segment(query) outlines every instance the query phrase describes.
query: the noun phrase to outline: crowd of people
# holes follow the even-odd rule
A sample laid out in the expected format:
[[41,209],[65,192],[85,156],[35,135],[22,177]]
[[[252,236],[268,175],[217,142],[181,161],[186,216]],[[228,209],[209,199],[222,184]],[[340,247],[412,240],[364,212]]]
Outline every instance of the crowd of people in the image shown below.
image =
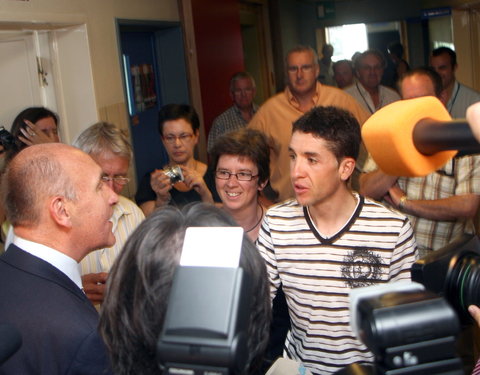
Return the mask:
[[[134,201],[122,196],[133,154],[128,135],[112,123],[100,122],[85,129],[70,146],[61,143],[58,115],[42,106],[23,110],[10,126],[14,143],[5,147],[1,217],[5,251],[0,258],[0,323],[12,324],[20,333],[24,344],[0,366],[0,374],[161,374],[155,349],[164,324],[168,299],[188,226],[243,227],[240,264],[253,283],[248,319],[245,374],[264,374],[278,356],[285,356],[313,374],[332,374],[353,363],[372,363],[373,355],[350,328],[349,295],[351,289],[409,279],[412,263],[467,233],[475,233],[474,218],[480,202],[480,156],[460,154],[438,170],[424,177],[389,176],[377,167],[362,144],[361,126],[373,113],[392,102],[424,96],[438,97],[453,118],[464,117],[468,106],[480,100],[480,94],[455,80],[456,52],[444,46],[433,51],[429,67],[410,68],[398,42],[388,47],[398,85],[395,89],[382,84],[387,60],[379,51],[368,50],[356,55],[354,60],[332,61],[333,46],[324,46],[321,60],[311,47],[295,46],[285,57],[286,88],[259,106],[255,102],[255,80],[248,72],[233,73],[228,90],[233,104],[214,120],[208,138],[208,164],[194,158],[200,134],[200,119],[192,105],[168,103],[159,110],[158,132],[170,160],[165,167],[146,174],[139,182]],[[475,361],[466,341],[470,371]],[[478,309],[471,307],[472,314],[477,317]]]

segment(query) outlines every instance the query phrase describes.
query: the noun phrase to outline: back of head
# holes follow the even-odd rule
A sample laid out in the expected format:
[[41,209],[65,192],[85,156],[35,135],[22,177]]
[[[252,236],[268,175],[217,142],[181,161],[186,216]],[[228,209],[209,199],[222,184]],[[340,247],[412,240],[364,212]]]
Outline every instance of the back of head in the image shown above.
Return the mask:
[[394,43],[390,43],[387,48],[389,53],[390,53],[401,59],[403,55],[404,51],[404,49],[401,43],[397,42],[392,42]]
[[71,200],[76,200],[76,191],[63,162],[66,150],[76,150],[69,146],[57,143],[34,145],[23,150],[11,161],[2,180],[4,205],[7,218],[14,226],[20,225],[25,226],[35,226],[40,223],[42,204],[46,197],[59,195]]
[[163,126],[166,121],[170,121],[174,120],[183,119],[191,125],[192,129],[195,134],[199,131],[200,127],[200,123],[198,115],[193,107],[189,105],[183,104],[167,104],[161,108],[159,112],[158,125],[158,129],[161,136],[163,136]]
[[[428,78],[432,83],[435,92],[435,96],[440,99],[443,91],[443,86],[441,77],[433,68],[429,67],[417,67],[419,68],[412,69],[404,73],[404,75],[399,79],[398,84],[399,92],[402,88],[402,83],[407,79],[416,76],[424,76]],[[401,92],[402,96],[403,98],[403,94]]]
[[[156,345],[164,322],[168,298],[172,284],[175,268],[179,264],[186,228],[192,226],[236,226],[235,222],[222,210],[209,204],[198,203],[184,207],[182,211],[171,206],[155,212],[144,221],[130,237],[112,269],[110,275],[100,321],[100,329],[109,350],[115,374],[160,374],[156,358]],[[268,284],[265,265],[255,246],[248,238],[244,235],[240,265],[250,276],[254,293],[252,300],[252,308],[249,320],[248,342],[249,356],[246,373],[251,373],[259,364],[268,339],[270,304],[268,293]]]
[[6,157],[7,162],[11,160],[14,156],[24,148],[28,146],[20,140],[18,136],[23,136],[21,129],[26,127],[25,120],[27,120],[35,124],[39,120],[50,117],[54,119],[55,124],[58,126],[58,116],[52,111],[44,107],[30,107],[23,110],[17,115],[12,124],[10,131],[15,140],[15,142],[9,150],[7,150]]
[[132,156],[132,149],[127,135],[121,130],[113,124],[105,122],[98,122],[82,132],[73,143],[74,146],[89,154],[100,154],[107,151],[130,160]]
[[294,122],[292,132],[300,132],[310,134],[314,137],[322,139],[326,141],[330,150],[339,161],[345,157],[350,157],[354,159],[358,158],[359,149],[361,140],[359,123],[351,113],[337,107],[329,106],[327,107],[316,107],[311,110]]
[[227,133],[218,138],[211,151],[211,164],[215,171],[217,166],[220,156],[225,155],[232,155],[249,158],[258,168],[258,183],[261,184],[269,178],[270,174],[270,152],[267,140],[264,134],[257,130],[248,128],[244,128],[237,131]]

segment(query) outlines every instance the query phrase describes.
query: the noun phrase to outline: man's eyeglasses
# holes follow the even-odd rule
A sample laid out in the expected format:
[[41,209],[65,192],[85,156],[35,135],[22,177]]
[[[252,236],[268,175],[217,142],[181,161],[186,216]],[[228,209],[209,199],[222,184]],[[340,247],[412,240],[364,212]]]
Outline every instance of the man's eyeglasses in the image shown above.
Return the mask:
[[257,175],[252,175],[252,173],[246,172],[231,173],[231,172],[223,170],[217,170],[215,173],[216,178],[224,180],[229,180],[232,175],[236,177],[238,181],[250,181],[255,178],[259,176]]
[[177,139],[181,141],[183,143],[189,141],[193,136],[193,134],[184,133],[178,136],[172,135],[170,135],[164,136],[163,138],[166,143],[172,144],[176,143],[176,141]]
[[309,65],[293,66],[295,65],[289,66],[287,67],[287,71],[290,73],[297,73],[298,70],[300,70],[303,72],[310,72],[313,68],[314,65],[312,64],[307,64]]
[[130,180],[129,178],[120,176],[113,177],[107,176],[106,175],[101,177],[102,181],[107,183],[111,181],[119,185],[126,185]]

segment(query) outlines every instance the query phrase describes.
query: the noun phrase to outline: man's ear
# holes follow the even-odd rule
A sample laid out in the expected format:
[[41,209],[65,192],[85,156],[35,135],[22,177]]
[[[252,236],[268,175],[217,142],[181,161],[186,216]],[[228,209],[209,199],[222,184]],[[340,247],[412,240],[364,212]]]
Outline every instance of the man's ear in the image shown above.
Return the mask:
[[350,157],[346,157],[340,162],[339,169],[339,174],[342,181],[346,181],[349,179],[353,172],[355,168],[355,163],[356,165],[355,159],[354,159]]
[[60,196],[56,196],[51,198],[49,206],[49,212],[52,219],[57,225],[69,228],[72,226],[71,216],[68,204],[64,197]]

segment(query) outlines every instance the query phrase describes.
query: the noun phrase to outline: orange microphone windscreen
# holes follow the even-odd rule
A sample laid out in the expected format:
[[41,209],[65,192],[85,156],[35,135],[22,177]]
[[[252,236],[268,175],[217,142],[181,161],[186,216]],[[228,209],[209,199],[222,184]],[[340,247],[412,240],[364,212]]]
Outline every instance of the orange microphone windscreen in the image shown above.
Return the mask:
[[430,155],[424,155],[414,146],[413,131],[418,122],[426,118],[441,121],[451,121],[451,117],[442,103],[436,97],[421,97],[413,99],[398,101],[382,108],[373,114],[364,124],[362,128],[362,139],[368,151],[381,170],[385,173],[390,175],[407,177],[424,176],[440,168],[449,160],[454,157],[457,151],[443,151]]

